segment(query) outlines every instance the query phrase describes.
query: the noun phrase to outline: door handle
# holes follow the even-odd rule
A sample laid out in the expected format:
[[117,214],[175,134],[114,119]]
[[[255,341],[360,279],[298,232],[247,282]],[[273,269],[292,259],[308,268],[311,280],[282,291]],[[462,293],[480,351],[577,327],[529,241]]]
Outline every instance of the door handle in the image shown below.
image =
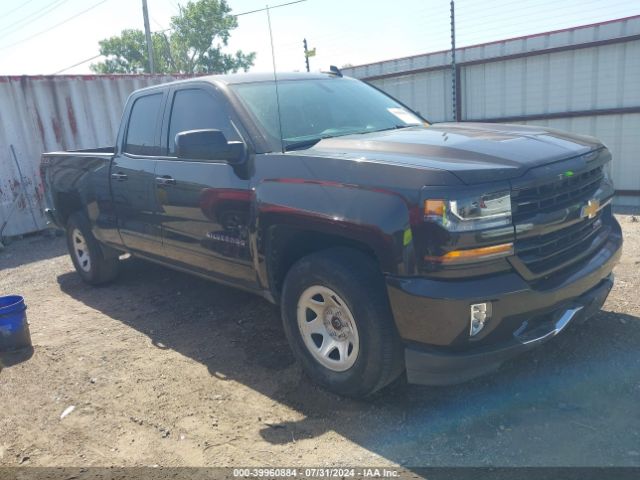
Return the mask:
[[156,177],[156,184],[160,186],[163,186],[176,185],[176,180],[173,178],[167,175],[160,177]]
[[118,173],[113,173],[111,174],[111,178],[118,181],[124,181],[128,179],[128,176],[125,174],[121,172],[116,172]]

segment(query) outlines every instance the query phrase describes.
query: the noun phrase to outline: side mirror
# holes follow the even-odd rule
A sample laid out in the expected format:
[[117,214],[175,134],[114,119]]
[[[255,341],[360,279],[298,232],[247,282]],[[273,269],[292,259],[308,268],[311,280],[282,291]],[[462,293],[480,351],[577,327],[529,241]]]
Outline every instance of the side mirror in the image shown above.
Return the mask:
[[244,155],[244,143],[237,141],[228,142],[225,136],[220,130],[214,129],[201,129],[180,132],[175,136],[176,153],[178,158],[204,160],[224,160],[230,163],[237,163],[241,161]]

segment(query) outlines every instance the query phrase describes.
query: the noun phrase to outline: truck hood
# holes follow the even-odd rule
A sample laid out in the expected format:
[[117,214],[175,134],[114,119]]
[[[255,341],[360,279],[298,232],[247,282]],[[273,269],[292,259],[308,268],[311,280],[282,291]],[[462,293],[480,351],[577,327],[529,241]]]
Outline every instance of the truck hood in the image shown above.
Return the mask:
[[354,160],[379,162],[450,171],[466,184],[473,184],[519,177],[532,168],[578,156],[603,147],[595,138],[534,126],[473,123],[438,123],[429,127],[412,127],[395,130],[350,135],[326,139],[319,142],[312,148],[305,150],[304,154],[336,156]]

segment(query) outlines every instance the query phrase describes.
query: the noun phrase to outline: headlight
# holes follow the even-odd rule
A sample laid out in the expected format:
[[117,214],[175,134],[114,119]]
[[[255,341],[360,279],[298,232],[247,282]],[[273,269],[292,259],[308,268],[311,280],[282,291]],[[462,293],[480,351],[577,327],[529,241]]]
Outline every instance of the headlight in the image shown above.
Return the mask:
[[440,224],[449,231],[468,231],[511,225],[511,199],[509,191],[503,191],[490,194],[486,194],[455,199],[426,199],[424,205],[424,219]]

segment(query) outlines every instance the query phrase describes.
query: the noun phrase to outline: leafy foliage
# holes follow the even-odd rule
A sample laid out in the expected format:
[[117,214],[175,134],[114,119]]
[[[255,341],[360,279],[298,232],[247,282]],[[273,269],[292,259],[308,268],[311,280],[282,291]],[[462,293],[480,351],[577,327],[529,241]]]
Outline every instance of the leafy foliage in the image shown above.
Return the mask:
[[[231,31],[237,27],[237,18],[229,13],[232,11],[225,0],[199,0],[188,2],[185,7],[181,5],[179,14],[171,18],[170,31],[152,33],[152,43],[154,55],[155,69],[156,73],[221,73],[245,71],[252,66],[255,58],[255,52],[245,53],[240,50],[233,54],[223,52],[223,48],[227,46]],[[101,55],[107,57],[105,61],[90,65],[95,73],[149,73],[149,65],[144,31],[135,29],[122,30],[120,35],[99,41]]]

